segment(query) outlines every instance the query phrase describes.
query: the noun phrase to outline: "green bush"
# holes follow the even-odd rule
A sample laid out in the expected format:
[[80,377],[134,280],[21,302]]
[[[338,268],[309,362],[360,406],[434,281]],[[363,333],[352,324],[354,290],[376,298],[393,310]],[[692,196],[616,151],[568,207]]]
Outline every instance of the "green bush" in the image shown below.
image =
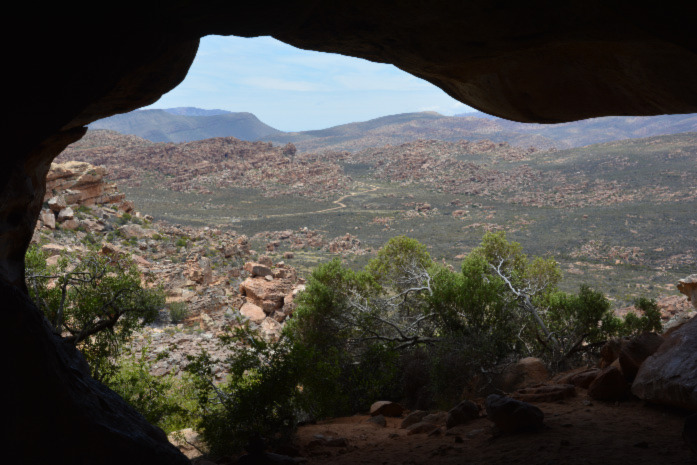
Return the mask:
[[189,313],[188,304],[185,302],[172,302],[168,304],[169,310],[170,319],[171,323],[176,324],[181,322],[188,317]]
[[168,433],[197,425],[199,415],[194,386],[190,376],[177,377],[172,374],[163,376],[157,376],[150,374],[154,363],[166,356],[164,352],[153,362],[147,361],[146,354],[149,348],[145,346],[140,353],[133,353],[123,354],[118,360],[117,369],[112,377],[108,380],[107,385],[145,417],[147,421],[158,426]]
[[93,377],[106,382],[116,369],[114,358],[133,332],[156,319],[160,308],[164,307],[164,293],[161,288],[149,288],[143,286],[141,274],[130,257],[104,256],[93,250],[81,257],[63,255],[56,266],[47,266],[45,253],[35,246],[30,246],[25,257],[27,286],[31,298],[46,317],[56,334],[82,351],[90,366]]

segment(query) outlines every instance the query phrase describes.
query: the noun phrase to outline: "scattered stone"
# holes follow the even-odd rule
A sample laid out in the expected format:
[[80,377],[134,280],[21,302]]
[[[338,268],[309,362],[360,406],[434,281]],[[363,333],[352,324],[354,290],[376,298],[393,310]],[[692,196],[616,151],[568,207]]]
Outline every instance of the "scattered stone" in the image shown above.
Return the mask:
[[371,405],[370,410],[370,415],[373,416],[382,415],[386,417],[397,417],[401,416],[404,411],[404,407],[397,403],[389,401],[377,401]]
[[601,371],[589,387],[588,392],[589,396],[597,400],[613,401],[625,399],[629,391],[629,386],[621,370],[616,366],[609,366]]
[[387,423],[385,417],[382,415],[376,415],[378,416],[373,416],[368,419],[367,421],[377,425],[381,427],[386,427]]
[[79,222],[72,218],[71,219],[67,219],[62,222],[61,224],[61,228],[65,230],[76,230],[79,226]]
[[653,355],[647,358],[641,366],[632,385],[632,393],[642,399],[652,402],[677,406],[697,411],[697,318],[693,318],[685,324],[665,338],[665,341]]
[[445,424],[448,429],[464,424],[479,417],[480,407],[472,401],[464,400],[454,407],[448,412]]
[[663,337],[655,333],[649,332],[645,332],[633,338],[625,343],[620,350],[619,361],[622,372],[628,381],[633,381],[641,365],[649,356],[654,354],[664,341]]
[[532,431],[541,429],[543,426],[544,414],[540,409],[533,405],[507,397],[494,394],[490,394],[486,400],[486,406],[487,418],[492,421],[499,430],[505,433],[512,433],[522,431]]
[[283,256],[285,260],[286,259],[293,259],[294,257],[294,253],[292,252],[284,252]]

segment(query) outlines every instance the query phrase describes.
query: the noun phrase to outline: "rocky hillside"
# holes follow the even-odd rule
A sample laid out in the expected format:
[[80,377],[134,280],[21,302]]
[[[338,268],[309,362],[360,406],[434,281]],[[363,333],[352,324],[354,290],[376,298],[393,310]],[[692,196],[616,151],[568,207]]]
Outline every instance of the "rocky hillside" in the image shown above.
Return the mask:
[[138,186],[144,183],[156,183],[174,191],[208,193],[212,189],[230,187],[241,187],[259,189],[269,196],[281,196],[294,195],[322,198],[335,195],[347,186],[349,180],[339,165],[311,154],[296,154],[296,149],[291,145],[280,147],[264,142],[248,142],[231,137],[217,138],[185,143],[154,143],[135,136],[125,136],[112,131],[91,131],[83,139],[70,146],[58,157],[59,161],[78,160],[107,166],[115,180],[125,186]]

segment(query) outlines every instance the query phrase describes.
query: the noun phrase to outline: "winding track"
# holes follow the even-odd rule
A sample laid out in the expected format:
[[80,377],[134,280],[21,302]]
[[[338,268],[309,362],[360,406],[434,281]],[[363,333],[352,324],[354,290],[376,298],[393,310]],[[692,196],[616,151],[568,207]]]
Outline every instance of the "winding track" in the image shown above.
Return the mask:
[[302,212],[282,214],[268,215],[264,216],[264,218],[270,218],[287,217],[303,215],[303,216],[308,215],[323,213],[339,210],[347,207],[342,201],[347,198],[356,196],[364,194],[378,190],[380,187],[372,185],[368,185],[372,188],[364,191],[362,191],[349,193],[332,202],[338,206],[321,210],[308,212]]

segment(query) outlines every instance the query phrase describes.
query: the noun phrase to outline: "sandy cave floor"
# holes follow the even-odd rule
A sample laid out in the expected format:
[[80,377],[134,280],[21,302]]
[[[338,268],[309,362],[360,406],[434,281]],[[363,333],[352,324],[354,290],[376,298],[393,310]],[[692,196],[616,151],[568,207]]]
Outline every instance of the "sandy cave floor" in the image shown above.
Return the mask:
[[[407,436],[405,429],[399,429],[401,418],[387,418],[387,427],[381,427],[369,422],[365,415],[332,419],[299,428],[297,442],[309,464],[371,464],[394,465],[439,464],[506,464],[575,465],[608,464],[629,465],[688,464],[697,463],[697,456],[691,452],[682,439],[682,428],[687,412],[669,408],[649,405],[640,400],[612,403],[589,400],[584,391],[579,390],[579,395],[564,402],[535,404],[545,413],[546,429],[540,432],[493,437],[492,423],[484,417],[444,432],[435,437],[422,434]],[[348,447],[332,447],[310,444],[317,435],[335,438],[346,438]]]

